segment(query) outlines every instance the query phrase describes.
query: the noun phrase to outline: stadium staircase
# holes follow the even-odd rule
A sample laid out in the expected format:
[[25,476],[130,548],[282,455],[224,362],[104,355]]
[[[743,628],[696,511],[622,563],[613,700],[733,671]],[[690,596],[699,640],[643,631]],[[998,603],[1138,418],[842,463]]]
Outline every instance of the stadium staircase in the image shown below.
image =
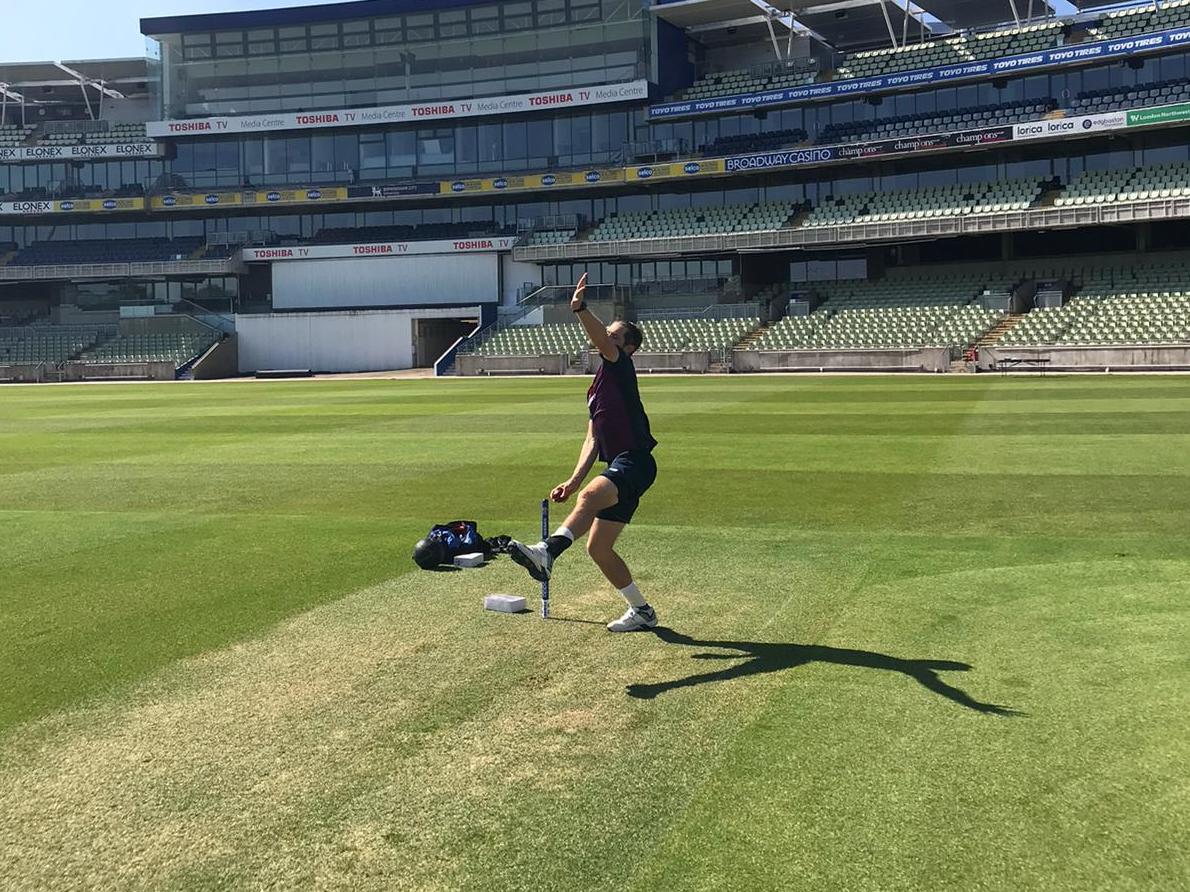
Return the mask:
[[974,351],[995,345],[1005,335],[1016,327],[1026,315],[1009,313],[1005,316],[991,329],[980,338],[973,347]]
[[754,345],[763,336],[770,326],[770,322],[761,322],[758,326],[747,334],[737,342],[733,349],[755,349]]

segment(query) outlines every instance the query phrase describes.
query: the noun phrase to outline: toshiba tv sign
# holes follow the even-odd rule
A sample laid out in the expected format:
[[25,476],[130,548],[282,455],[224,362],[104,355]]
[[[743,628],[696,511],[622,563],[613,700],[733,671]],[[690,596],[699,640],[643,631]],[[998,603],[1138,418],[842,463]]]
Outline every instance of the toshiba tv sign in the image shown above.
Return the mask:
[[312,245],[292,247],[276,247],[244,248],[241,259],[246,262],[302,260],[360,257],[387,257],[431,254],[449,254],[494,252],[511,250],[515,239],[511,237],[478,237],[469,239],[449,240],[328,245]]
[[647,81],[640,80],[626,83],[566,88],[540,93],[441,101],[406,105],[295,113],[282,113],[235,117],[223,117],[150,122],[145,126],[150,137],[179,137],[344,127],[356,127],[425,121],[462,119],[471,117],[514,114],[647,99]]

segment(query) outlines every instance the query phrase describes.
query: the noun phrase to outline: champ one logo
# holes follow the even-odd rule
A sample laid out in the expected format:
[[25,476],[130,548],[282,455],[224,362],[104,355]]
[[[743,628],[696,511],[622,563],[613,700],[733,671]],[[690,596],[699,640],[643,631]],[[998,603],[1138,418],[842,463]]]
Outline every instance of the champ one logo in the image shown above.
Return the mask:
[[701,165],[696,162],[689,162],[684,165],[683,169],[684,173],[690,175],[699,173],[701,169]]
[[595,183],[601,181],[601,174],[597,171],[590,171],[586,173],[584,178],[587,183]]
[[505,178],[498,178],[494,180],[492,184],[494,189],[501,190],[507,188],[508,183]]
[[542,185],[547,186],[551,186],[555,185],[556,181],[556,177],[551,174],[547,174],[541,178]]
[[272,191],[266,194],[266,200],[270,202],[276,202],[281,200],[281,193],[276,191]]

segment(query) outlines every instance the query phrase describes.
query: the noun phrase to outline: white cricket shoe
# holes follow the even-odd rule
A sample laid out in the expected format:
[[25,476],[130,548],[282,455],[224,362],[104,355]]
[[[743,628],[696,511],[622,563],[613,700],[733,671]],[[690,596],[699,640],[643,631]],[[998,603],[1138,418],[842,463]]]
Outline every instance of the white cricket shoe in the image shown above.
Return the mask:
[[509,554],[512,560],[528,570],[532,578],[540,582],[547,582],[550,578],[554,557],[550,555],[544,541],[530,546],[513,539],[510,543]]
[[640,609],[636,608],[630,608],[618,619],[606,625],[610,632],[623,632],[642,631],[650,629],[657,625],[657,618],[654,610],[650,607]]

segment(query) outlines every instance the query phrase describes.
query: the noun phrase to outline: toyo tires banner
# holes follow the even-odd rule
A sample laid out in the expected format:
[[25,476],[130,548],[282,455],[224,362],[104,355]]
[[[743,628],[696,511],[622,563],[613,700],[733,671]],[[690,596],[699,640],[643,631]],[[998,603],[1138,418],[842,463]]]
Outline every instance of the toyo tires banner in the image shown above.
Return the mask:
[[1058,47],[1034,53],[889,74],[883,76],[835,81],[766,92],[660,104],[649,107],[650,118],[664,118],[715,113],[727,110],[783,105],[878,92],[886,92],[944,82],[1028,72],[1064,64],[1080,64],[1106,58],[1116,58],[1187,45],[1190,41],[1190,28],[1179,28],[1166,31],[1097,42]]

